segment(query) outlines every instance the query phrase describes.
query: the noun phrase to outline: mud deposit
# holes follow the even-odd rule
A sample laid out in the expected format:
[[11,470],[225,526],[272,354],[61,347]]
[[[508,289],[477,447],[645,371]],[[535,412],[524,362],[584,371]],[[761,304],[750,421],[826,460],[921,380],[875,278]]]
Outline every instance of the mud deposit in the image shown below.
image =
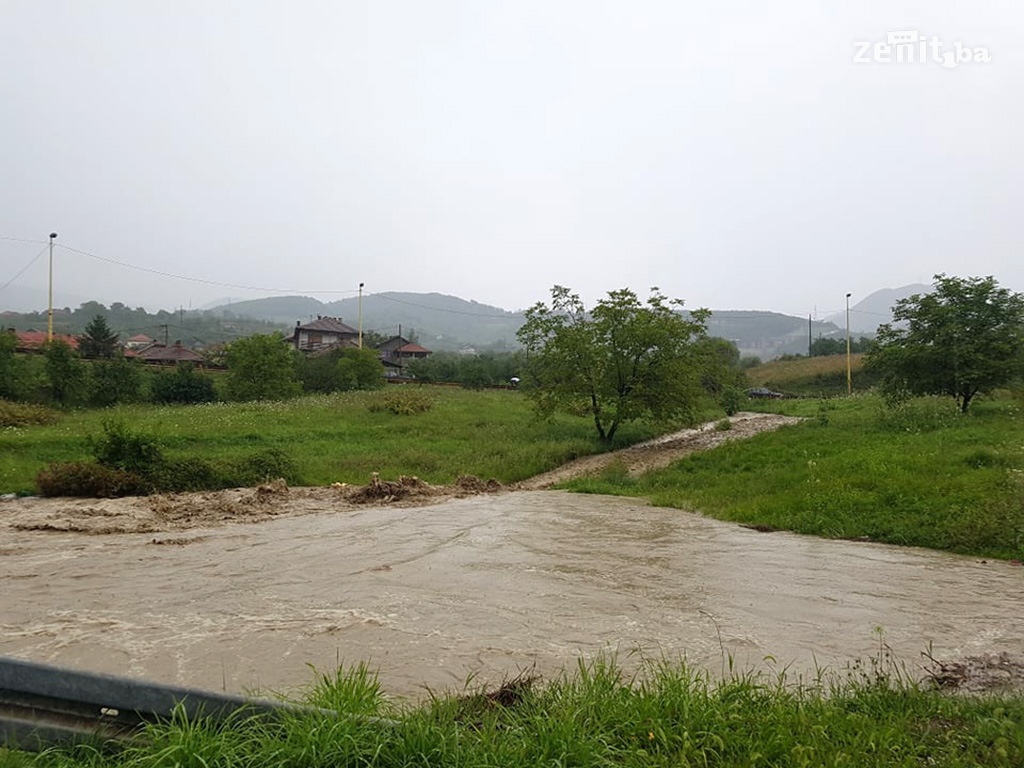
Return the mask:
[[[729,654],[737,665],[809,675],[818,664],[843,669],[850,660],[875,656],[881,638],[913,673],[922,672],[927,648],[936,659],[984,659],[1012,685],[1024,635],[1024,611],[1019,610],[1024,568],[934,552],[755,531],[625,499],[536,491],[435,499],[431,506],[356,505],[338,502],[336,488],[305,496],[302,516],[263,515],[259,525],[181,524],[101,535],[0,526],[0,654],[227,691],[292,689],[311,682],[311,670],[364,660],[379,668],[387,692],[418,697],[430,689],[460,688],[471,674],[476,684],[495,683],[531,667],[548,677],[579,657],[615,648],[628,666],[641,655],[681,657],[718,673]],[[968,676],[977,666],[949,667],[949,677]]]

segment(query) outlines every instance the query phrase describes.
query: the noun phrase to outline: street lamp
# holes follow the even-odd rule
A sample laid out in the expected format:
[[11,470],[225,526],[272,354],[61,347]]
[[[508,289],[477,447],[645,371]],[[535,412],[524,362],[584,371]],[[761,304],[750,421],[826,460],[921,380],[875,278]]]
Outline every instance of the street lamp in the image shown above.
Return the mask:
[[358,313],[358,347],[361,351],[363,347],[362,316],[362,294],[364,283],[360,282],[359,284]]
[[54,241],[58,234],[54,232],[49,234],[49,279],[48,308],[47,341],[50,342],[53,338],[53,253]]
[[851,350],[850,333],[850,317],[849,300],[852,294],[847,292],[846,297],[846,341],[847,385],[848,395],[852,394]]

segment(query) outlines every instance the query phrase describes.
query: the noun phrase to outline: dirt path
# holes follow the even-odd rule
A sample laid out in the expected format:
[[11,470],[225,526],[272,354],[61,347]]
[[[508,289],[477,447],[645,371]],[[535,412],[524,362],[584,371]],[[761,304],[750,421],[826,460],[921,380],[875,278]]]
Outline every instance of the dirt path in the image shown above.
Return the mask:
[[718,422],[710,422],[695,428],[683,430],[613,452],[583,457],[549,472],[541,474],[517,484],[516,488],[524,490],[536,490],[547,489],[565,481],[598,473],[613,463],[622,463],[631,477],[662,468],[694,452],[711,449],[731,440],[747,438],[759,433],[799,422],[799,418],[774,414],[743,412],[730,417],[731,429],[719,431],[715,427]]

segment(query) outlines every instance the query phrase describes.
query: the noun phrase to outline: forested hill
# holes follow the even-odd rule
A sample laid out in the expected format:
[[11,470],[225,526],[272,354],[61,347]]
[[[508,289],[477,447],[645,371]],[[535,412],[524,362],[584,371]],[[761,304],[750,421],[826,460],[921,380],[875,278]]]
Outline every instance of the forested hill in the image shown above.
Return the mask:
[[[284,296],[225,304],[204,310],[151,313],[116,302],[109,307],[90,301],[73,310],[66,308],[54,310],[54,328],[57,333],[80,334],[95,315],[103,315],[112,329],[124,341],[138,333],[157,340],[182,341],[187,347],[200,348],[254,334],[275,331],[289,332],[297,322],[306,322],[320,315],[339,317],[354,328],[359,324],[359,300],[355,297],[327,303],[305,296]],[[399,333],[435,351],[472,348],[482,352],[517,349],[516,332],[524,321],[524,314],[439,293],[391,293],[364,295],[362,302],[363,329],[387,336]],[[709,334],[733,341],[743,353],[767,359],[786,353],[806,353],[808,342],[808,319],[764,311],[721,311],[713,313],[708,325]],[[46,311],[33,313],[2,313],[0,325],[19,330],[46,330]],[[813,338],[835,337],[846,332],[833,323],[815,322],[810,330]]]
[[[363,329],[389,336],[401,332],[406,338],[415,335],[421,344],[431,349],[457,349],[464,345],[492,349],[511,349],[517,346],[515,333],[524,321],[523,314],[439,293],[417,293],[387,292],[364,295],[362,299]],[[310,297],[289,296],[238,302],[213,308],[212,312],[238,317],[250,317],[294,326],[297,321],[306,322],[320,315],[337,317],[352,327],[358,326],[359,298],[353,297],[326,303]]]

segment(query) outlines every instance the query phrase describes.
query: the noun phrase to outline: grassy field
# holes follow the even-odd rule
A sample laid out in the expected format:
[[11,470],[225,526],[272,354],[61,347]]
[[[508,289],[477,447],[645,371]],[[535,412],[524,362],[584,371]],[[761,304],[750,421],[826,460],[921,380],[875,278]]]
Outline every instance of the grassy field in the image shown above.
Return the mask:
[[[449,483],[462,473],[509,483],[551,469],[574,457],[608,449],[597,441],[591,420],[563,415],[549,422],[539,421],[526,397],[512,390],[474,391],[448,387],[415,386],[401,393],[396,386],[380,392],[357,392],[307,397],[276,403],[221,403],[197,406],[121,406],[109,409],[64,412],[55,424],[0,429],[0,493],[35,493],[35,475],[51,462],[91,459],[88,437],[101,435],[104,421],[121,421],[134,431],[155,437],[169,458],[229,459],[270,448],[280,449],[298,465],[298,483],[323,486],[332,482],[366,483],[373,471],[388,479],[411,474],[433,483]],[[399,415],[378,407],[388,399],[406,393],[413,401],[426,400],[430,407],[424,412]],[[638,422],[622,428],[615,445],[620,446],[656,435],[659,430]]]
[[[814,397],[846,395],[847,389],[846,368],[847,364],[846,355],[803,357],[769,362],[746,371],[751,386],[764,387],[789,394]],[[865,370],[863,353],[851,354],[850,363],[852,388],[854,392],[865,392],[877,383],[877,376],[872,372]]]
[[296,714],[277,724],[248,719],[223,730],[184,721],[154,727],[134,747],[95,746],[31,755],[0,751],[0,763],[15,768],[38,766],[48,768],[173,768],[397,766],[490,766],[505,768],[546,766],[849,766],[1018,767],[1024,763],[1024,698],[956,698],[909,683],[886,666],[864,667],[870,671],[798,685],[744,676],[716,682],[682,665],[653,664],[635,680],[625,680],[612,660],[600,659],[544,686],[512,680],[496,692],[437,698],[417,707],[395,706],[382,697],[374,675],[361,666],[322,677],[304,702],[334,711],[340,715]]
[[806,422],[689,457],[665,469],[632,479],[615,466],[596,479],[574,481],[566,486],[579,491],[646,497],[658,505],[697,510],[720,519],[826,537],[859,539],[932,548],[989,557],[1024,559],[1024,420],[1019,402],[1009,397],[978,402],[967,416],[958,414],[951,398],[922,398],[895,409],[886,408],[878,397],[865,395],[827,400],[774,401],[757,407],[806,417]]

